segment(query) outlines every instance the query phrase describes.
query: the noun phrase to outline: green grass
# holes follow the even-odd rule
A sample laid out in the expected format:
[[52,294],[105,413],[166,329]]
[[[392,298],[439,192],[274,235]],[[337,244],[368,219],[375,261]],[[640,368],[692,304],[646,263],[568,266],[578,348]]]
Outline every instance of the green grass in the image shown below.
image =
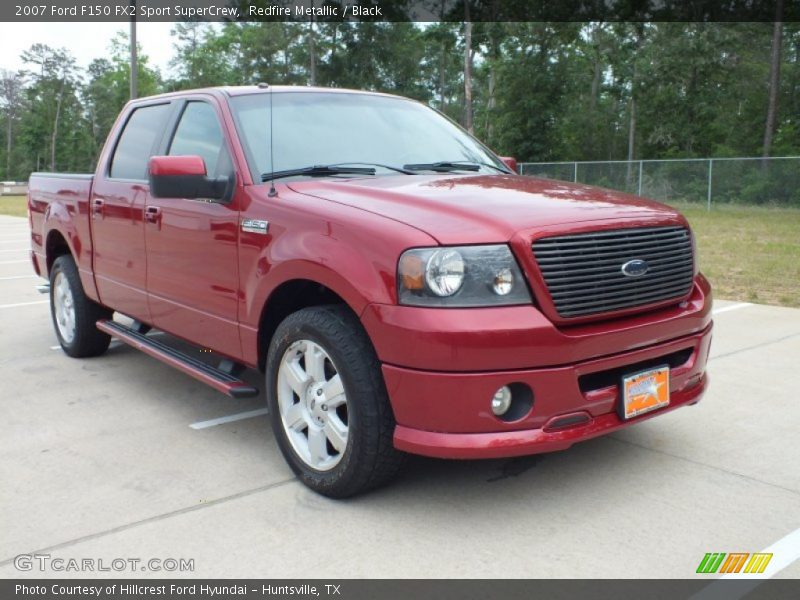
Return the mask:
[[[701,205],[686,204],[677,206],[689,220],[698,238],[700,267],[713,284],[716,298],[789,306],[800,307],[800,209],[755,207],[751,206],[717,205],[709,212]],[[6,196],[0,198],[0,215],[26,216],[25,196]]]
[[26,216],[26,196],[0,196],[0,214],[4,215],[19,216],[23,217]]
[[715,298],[796,307],[800,307],[800,209],[726,205],[713,206],[710,212],[702,205],[676,205],[688,219],[697,236],[700,268],[713,284]]

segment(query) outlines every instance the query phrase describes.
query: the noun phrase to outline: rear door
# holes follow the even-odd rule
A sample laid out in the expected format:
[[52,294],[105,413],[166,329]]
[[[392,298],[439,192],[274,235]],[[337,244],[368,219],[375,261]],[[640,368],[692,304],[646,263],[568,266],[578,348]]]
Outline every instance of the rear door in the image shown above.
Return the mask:
[[[147,290],[153,322],[159,328],[203,346],[235,358],[241,355],[237,318],[238,302],[238,212],[235,199],[226,204],[199,199],[171,198],[149,198],[146,207],[145,239],[147,252]],[[168,155],[199,155],[204,159],[208,176],[235,176],[231,157],[218,108],[212,98],[197,96],[179,101],[161,152]]]
[[93,247],[93,267],[98,294],[102,303],[136,319],[151,323],[146,291],[146,261],[144,219],[144,209],[149,200],[149,186],[147,180],[147,162],[162,142],[164,131],[172,110],[170,102],[160,102],[136,107],[128,114],[118,137],[113,143],[107,161],[104,156],[100,162],[105,168],[95,176],[89,207]]

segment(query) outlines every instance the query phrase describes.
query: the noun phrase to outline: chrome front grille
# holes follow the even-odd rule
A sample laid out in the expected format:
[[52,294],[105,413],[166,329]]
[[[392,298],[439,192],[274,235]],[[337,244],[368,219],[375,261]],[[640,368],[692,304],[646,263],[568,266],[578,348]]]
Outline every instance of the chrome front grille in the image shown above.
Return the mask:
[[[649,227],[612,230],[537,239],[531,246],[557,312],[563,318],[574,318],[650,305],[673,299],[678,300],[690,292],[693,280],[693,260],[690,234],[685,227]],[[622,268],[628,261],[646,261],[648,268],[647,272],[639,276],[627,276]]]

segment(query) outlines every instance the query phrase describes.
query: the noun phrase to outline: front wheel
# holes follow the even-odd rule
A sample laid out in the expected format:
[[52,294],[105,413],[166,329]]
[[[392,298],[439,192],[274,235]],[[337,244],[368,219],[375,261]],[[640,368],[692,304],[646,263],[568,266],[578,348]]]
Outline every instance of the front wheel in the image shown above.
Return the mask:
[[70,356],[77,358],[96,356],[105,353],[110,343],[110,336],[95,328],[98,320],[111,318],[113,312],[91,300],[84,292],[74,260],[70,255],[62,255],[54,261],[50,274],[50,301],[51,313],[57,337],[64,352]]
[[273,429],[280,448],[289,465],[305,485],[323,495],[339,498],[355,495],[388,482],[401,467],[403,455],[394,449],[392,439],[395,423],[375,352],[359,321],[346,307],[336,305],[305,308],[291,315],[279,325],[269,347],[266,371],[268,398]]

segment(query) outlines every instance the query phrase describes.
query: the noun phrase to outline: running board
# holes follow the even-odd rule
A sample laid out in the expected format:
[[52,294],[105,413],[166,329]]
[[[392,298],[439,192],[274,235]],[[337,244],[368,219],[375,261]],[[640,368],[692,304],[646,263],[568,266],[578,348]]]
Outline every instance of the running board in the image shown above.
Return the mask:
[[247,384],[236,376],[216,368],[132,329],[114,321],[106,320],[101,320],[96,323],[98,329],[143,352],[173,367],[223,393],[237,399],[259,396],[259,390]]

